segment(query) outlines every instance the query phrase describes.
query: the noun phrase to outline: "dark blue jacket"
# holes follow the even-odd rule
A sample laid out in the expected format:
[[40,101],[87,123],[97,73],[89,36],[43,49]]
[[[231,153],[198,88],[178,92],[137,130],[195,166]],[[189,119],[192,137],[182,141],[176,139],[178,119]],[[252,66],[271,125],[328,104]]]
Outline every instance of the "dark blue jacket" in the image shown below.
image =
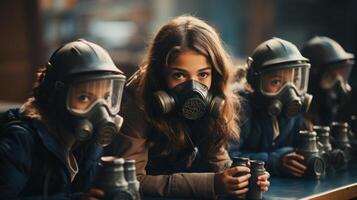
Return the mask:
[[253,98],[252,94],[244,94],[242,100],[241,127],[241,132],[239,144],[236,142],[231,142],[229,152],[231,157],[234,156],[241,156],[256,160],[261,160],[265,161],[267,170],[273,174],[279,174],[281,158],[288,153],[293,152],[297,144],[297,136],[304,124],[302,115],[299,115],[290,119],[282,115],[278,116],[278,121],[280,133],[278,137],[273,140],[273,134],[272,119],[265,110],[254,104]]
[[[21,123],[9,125],[6,129],[1,131],[0,140],[0,199],[76,199],[89,189],[95,178],[99,158],[102,152],[102,148],[92,142],[83,143],[76,148],[73,153],[77,160],[79,171],[71,184],[69,171],[62,146],[58,142],[49,132],[43,123],[39,121],[23,119]],[[10,110],[7,114],[12,118],[21,118],[21,113],[17,110]]]

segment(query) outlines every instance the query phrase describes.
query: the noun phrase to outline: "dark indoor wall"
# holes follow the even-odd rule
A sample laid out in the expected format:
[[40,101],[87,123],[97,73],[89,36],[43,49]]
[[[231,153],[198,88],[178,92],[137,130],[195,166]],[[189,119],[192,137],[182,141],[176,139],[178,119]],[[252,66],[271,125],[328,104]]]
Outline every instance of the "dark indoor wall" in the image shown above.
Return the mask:
[[41,64],[42,58],[40,40],[41,35],[40,31],[36,1],[32,0],[7,0],[5,1],[0,1],[0,42],[1,46],[0,51],[0,100],[3,101],[22,102],[30,95],[36,69]]

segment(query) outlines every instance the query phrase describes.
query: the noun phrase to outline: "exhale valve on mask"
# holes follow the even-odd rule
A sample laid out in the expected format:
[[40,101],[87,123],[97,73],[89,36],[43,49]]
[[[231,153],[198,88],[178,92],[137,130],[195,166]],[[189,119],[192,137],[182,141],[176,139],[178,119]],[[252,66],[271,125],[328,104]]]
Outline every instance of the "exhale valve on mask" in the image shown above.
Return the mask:
[[85,81],[80,80],[71,84],[68,91],[66,107],[68,112],[68,116],[74,129],[74,133],[77,140],[82,141],[88,140],[93,134],[97,143],[103,146],[110,144],[116,133],[120,130],[123,120],[123,118],[117,114],[119,111],[122,93],[125,81],[125,77],[118,75],[113,75],[105,76],[103,75],[97,80],[92,77],[85,77]]
[[88,117],[84,118],[80,118],[72,119],[76,121],[74,130],[79,141],[83,141],[87,140],[92,137],[93,133],[95,135],[97,143],[103,146],[110,144],[116,133],[120,130],[123,120],[122,116],[116,115],[113,117],[111,117],[103,106],[98,106]]
[[326,69],[322,76],[320,81],[321,93],[324,97],[327,105],[333,109],[337,109],[335,112],[339,109],[337,108],[344,105],[348,103],[350,99],[351,91],[351,87],[348,82],[348,78],[352,67],[352,61],[346,61],[342,63],[333,64]]
[[307,91],[307,83],[309,72],[309,67],[304,65],[293,64],[284,66],[276,67],[271,67],[262,71],[260,77],[260,92],[268,102],[267,104],[268,113],[273,116],[276,116],[283,112],[287,117],[292,117],[296,115],[301,112],[307,112],[312,99],[311,95],[306,93]]
[[268,113],[273,116],[276,116],[283,112],[287,117],[292,117],[297,115],[298,113],[303,112],[307,112],[312,100],[312,95],[308,94],[306,94],[303,96],[298,96],[294,88],[290,86],[286,86],[277,96],[271,97],[268,106]]
[[175,87],[169,91],[157,91],[154,95],[154,101],[159,112],[159,113],[164,114],[170,113],[171,111],[176,110],[184,117],[190,120],[195,120],[203,117],[207,112],[216,119],[219,115],[220,109],[224,103],[223,99],[217,96],[213,97],[208,90],[207,86],[199,82],[194,80],[190,80],[180,84]]

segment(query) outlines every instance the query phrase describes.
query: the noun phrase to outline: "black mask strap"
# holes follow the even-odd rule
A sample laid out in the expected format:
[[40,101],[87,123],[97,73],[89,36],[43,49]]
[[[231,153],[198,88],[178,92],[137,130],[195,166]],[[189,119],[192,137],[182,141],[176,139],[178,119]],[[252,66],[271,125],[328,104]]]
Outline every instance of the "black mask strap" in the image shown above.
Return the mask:
[[191,134],[191,130],[188,126],[186,122],[184,124],[183,122],[184,128],[185,140],[189,143],[190,143],[192,147],[192,151],[189,157],[187,162],[186,167],[188,170],[192,165],[195,160],[196,160],[197,156],[199,156],[200,153],[198,147],[198,143],[196,146],[194,143],[190,135]]

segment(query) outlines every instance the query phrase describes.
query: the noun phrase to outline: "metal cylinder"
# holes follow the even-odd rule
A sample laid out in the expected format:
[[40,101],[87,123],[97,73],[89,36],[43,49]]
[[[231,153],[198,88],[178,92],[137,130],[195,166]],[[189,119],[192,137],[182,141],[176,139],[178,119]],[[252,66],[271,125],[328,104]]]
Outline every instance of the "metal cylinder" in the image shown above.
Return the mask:
[[[234,157],[233,156],[232,161],[231,167],[235,167],[240,166],[248,167],[249,169],[249,159],[244,157]],[[237,177],[245,175],[247,173],[238,172],[240,173],[238,173],[235,175],[233,176],[236,177]]]
[[299,136],[300,142],[296,152],[304,157],[303,163],[307,168],[306,172],[305,172],[304,176],[313,178],[317,179],[321,179],[319,178],[324,175],[326,167],[326,165],[325,161],[321,156],[317,147],[316,134],[317,136],[316,132],[304,130],[299,132]]
[[318,141],[323,145],[323,149],[327,152],[329,152],[333,149],[332,148],[330,141],[330,128],[327,126],[313,126],[313,129],[317,134]]
[[297,151],[302,155],[318,154],[319,151],[318,151],[316,138],[317,134],[315,133],[317,132],[304,130],[299,132],[299,139],[300,143],[299,143]]
[[262,192],[257,184],[257,180],[259,176],[264,175],[265,171],[264,164],[266,164],[262,161],[256,160],[251,160],[250,163],[251,176],[249,180],[249,190],[247,193],[247,199],[255,200],[259,200],[262,199]]
[[357,153],[357,115],[352,115],[349,122],[350,131],[349,132],[350,139],[350,143],[352,147],[353,151],[353,157],[355,157],[356,159]]
[[330,140],[330,127],[326,126],[314,126],[313,128],[316,133],[317,133],[318,139],[318,140],[323,146],[324,153],[320,153],[322,154],[327,166],[326,166],[329,172],[331,172],[331,170],[337,169],[343,166],[346,161],[345,160],[345,156],[343,151],[339,149],[332,149],[332,146]]
[[357,136],[357,115],[352,115],[350,120],[350,124],[351,130],[354,134],[355,139]]
[[[231,167],[235,167],[239,166],[248,167],[249,169],[249,159],[244,157],[232,157],[232,162]],[[241,194],[243,195],[235,196],[231,196],[227,199],[232,200],[239,200],[246,199],[246,194]],[[242,172],[238,172],[240,173],[235,174],[234,177],[238,177],[246,175],[248,173]]]
[[347,123],[343,122],[332,122],[331,127],[331,134],[333,137],[335,141],[336,148],[342,149],[343,150],[346,148],[351,148],[350,141],[349,143],[348,133],[349,127]]
[[111,156],[105,156],[101,158],[101,161],[97,176],[95,183],[95,187],[103,190],[105,194],[103,200],[120,200],[118,199],[127,200],[133,200],[133,195],[129,192],[128,187],[128,183],[125,178],[124,171],[124,158],[118,158]]
[[125,177],[128,183],[128,187],[129,191],[133,194],[135,200],[140,200],[141,198],[139,191],[140,182],[137,180],[136,173],[135,160],[125,160],[124,167]]

